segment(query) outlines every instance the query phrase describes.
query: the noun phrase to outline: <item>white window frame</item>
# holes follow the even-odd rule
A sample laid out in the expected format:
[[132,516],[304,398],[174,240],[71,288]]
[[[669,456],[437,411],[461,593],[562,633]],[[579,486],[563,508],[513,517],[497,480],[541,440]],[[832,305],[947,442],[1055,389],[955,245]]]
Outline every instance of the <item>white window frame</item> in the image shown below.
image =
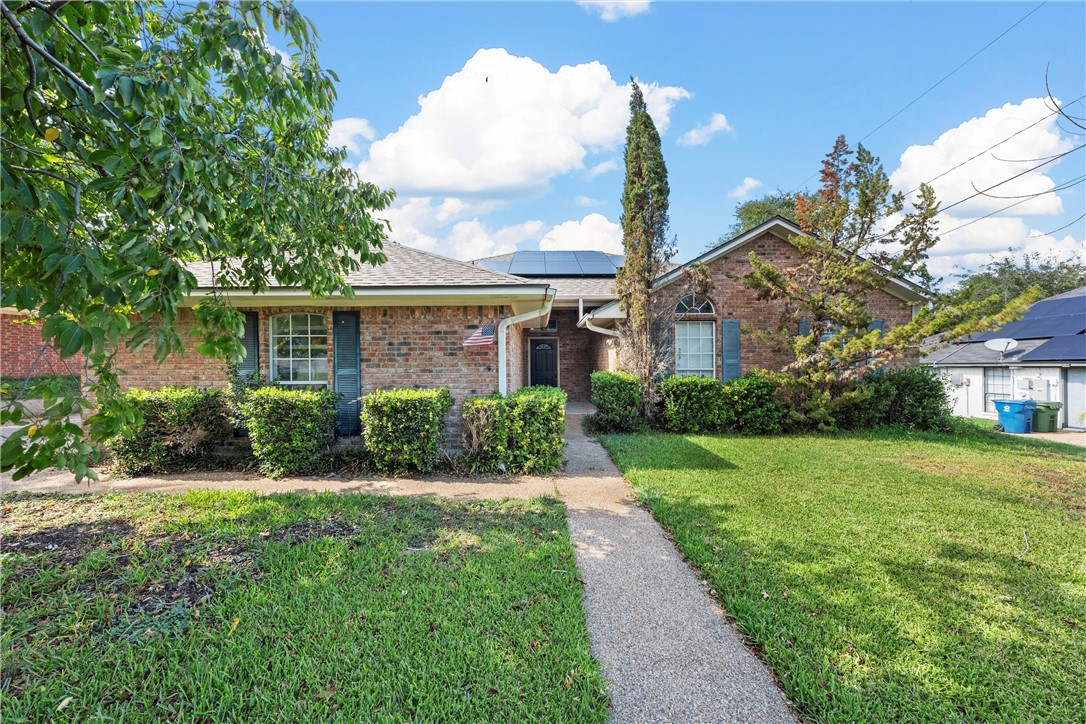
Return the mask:
[[[706,297],[695,294],[691,294],[683,296],[676,305],[675,314],[680,317],[691,316],[695,317],[711,315],[715,315],[715,307],[711,301]],[[707,310],[702,307],[708,306]]]
[[[328,331],[327,315],[308,312],[293,312],[272,316],[269,321],[269,371],[271,381],[278,385],[297,387],[328,389],[328,372],[326,368],[324,378],[320,380],[296,380],[280,378],[280,366],[282,362],[287,371],[291,371],[290,362],[307,361],[310,377],[313,373],[312,364],[314,360],[323,360],[328,367],[328,353],[332,343],[332,338]],[[325,338],[325,354],[321,356],[297,357],[281,357],[277,350],[277,343],[283,339],[307,338],[310,348],[314,338]],[[312,318],[320,319],[324,328],[318,332],[308,331],[295,333],[293,329],[294,317],[305,316],[310,318],[307,328],[312,324]],[[277,329],[277,323],[285,319],[290,321],[285,335],[281,329]]]
[[[674,334],[675,366],[675,374],[679,376],[695,376],[717,378],[717,360],[716,329],[717,323],[713,321],[679,321],[675,323]],[[710,341],[710,351],[708,355],[711,361],[711,368],[696,367],[682,367],[679,330],[681,325],[689,325],[682,328],[687,332],[695,327],[699,329],[698,339],[704,342],[706,338]],[[705,329],[710,330],[707,338],[704,334]],[[687,340],[692,338],[687,334],[683,337]],[[698,353],[702,356],[706,353]]]
[[[982,390],[985,412],[996,413],[996,408],[992,400],[997,399],[1011,399],[1013,395],[1013,377],[1009,369],[996,367],[984,367],[982,379],[983,386]],[[996,387],[1005,388],[1005,390],[996,391],[992,388]],[[1000,373],[997,375],[990,375],[990,373]]]

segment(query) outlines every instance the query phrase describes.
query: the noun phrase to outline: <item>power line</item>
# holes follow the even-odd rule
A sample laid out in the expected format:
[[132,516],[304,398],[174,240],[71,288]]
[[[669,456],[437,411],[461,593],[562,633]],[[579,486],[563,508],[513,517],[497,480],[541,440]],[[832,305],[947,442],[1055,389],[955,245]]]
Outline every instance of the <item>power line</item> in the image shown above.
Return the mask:
[[[982,216],[962,224],[947,231],[939,233],[940,239],[946,235],[954,232],[978,222],[996,215],[1028,201],[1035,197],[1031,196],[1020,200]],[[1082,177],[1078,181],[1069,184],[1065,187],[1070,187],[1081,183],[1086,177]]]
[[[1069,154],[1077,151],[1086,148],[1086,143],[1056,156],[1044,162],[1012,176],[955,202],[945,207],[941,207],[939,211],[944,212],[1004,184],[1016,179],[1051,163]],[[1030,195],[1031,198],[1035,195]]]
[[[1009,27],[964,61],[883,122],[860,139],[860,143],[867,139],[937,87],[986,50],[1033,14],[1042,7],[1047,4],[1048,0],[1044,0]],[[803,186],[820,172],[816,171],[799,184],[799,188]]]
[[[1006,142],[1031,129],[1042,122],[1058,114],[1058,111],[1054,111],[983,150],[953,167],[922,183],[928,185],[965,165]],[[907,197],[920,188],[919,185],[906,193]],[[1029,162],[1027,161],[1013,161],[996,157],[999,160],[1009,162]],[[1086,98],[1086,96],[1082,96],[1073,103]],[[1043,159],[1031,159],[1028,161],[1045,160]]]
[[982,53],[1046,4],[1049,0],[1043,0],[1042,2],[987,44],[911,101],[876,128],[860,139],[860,144],[933,90]]
[[1039,234],[1033,234],[1025,238],[1038,238],[1046,236],[1050,236],[1069,227],[1086,218],[1086,212],[1069,223],[1063,226],[1045,233]]

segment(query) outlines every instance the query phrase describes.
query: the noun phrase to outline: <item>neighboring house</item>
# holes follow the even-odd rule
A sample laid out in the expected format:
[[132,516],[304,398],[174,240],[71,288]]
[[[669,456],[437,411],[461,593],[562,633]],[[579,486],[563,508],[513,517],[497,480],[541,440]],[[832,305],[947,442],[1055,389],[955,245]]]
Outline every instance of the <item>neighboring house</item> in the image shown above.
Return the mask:
[[[1074,290],[1034,303],[1020,320],[1008,324],[999,330],[974,336],[962,342],[931,351],[922,362],[945,373],[948,385],[955,400],[954,414],[969,417],[997,418],[994,399],[1026,399],[1061,402],[1060,426],[1086,430],[1086,286]],[[1014,339],[1017,345],[1004,352],[986,347],[984,343],[996,339]]]
[[[364,267],[347,278],[356,296],[315,298],[298,288],[273,286],[259,295],[243,290],[225,292],[246,318],[243,342],[248,354],[241,369],[288,386],[333,388],[340,396],[338,424],[341,435],[359,433],[358,397],[376,389],[447,386],[457,402],[449,418],[451,440],[459,430],[460,407],[465,396],[511,391],[530,384],[560,386],[574,400],[589,400],[591,371],[617,369],[620,340],[616,325],[623,317],[615,296],[614,281],[623,257],[591,251],[544,252],[526,251],[469,262],[456,261],[389,242],[384,265]],[[656,281],[657,303],[676,311],[668,333],[670,367],[675,373],[734,379],[754,367],[780,368],[789,357],[749,332],[776,328],[786,316],[784,302],[759,300],[740,278],[750,270],[747,255],[751,250],[778,264],[801,261],[799,252],[787,239],[802,232],[794,224],[778,217],[696,258],[708,268],[711,280],[703,295],[691,295],[677,266]],[[158,388],[169,384],[221,388],[228,383],[225,364],[200,356],[190,344],[188,354],[156,365],[150,349],[117,355],[121,384],[126,388]],[[927,300],[914,285],[894,280],[872,296],[872,312],[885,330],[910,319],[913,307]],[[214,293],[219,264],[197,263],[188,265],[199,283],[189,305]],[[32,350],[9,356],[4,340],[3,370],[16,369]],[[191,310],[183,309],[176,322],[183,336],[196,324]]]

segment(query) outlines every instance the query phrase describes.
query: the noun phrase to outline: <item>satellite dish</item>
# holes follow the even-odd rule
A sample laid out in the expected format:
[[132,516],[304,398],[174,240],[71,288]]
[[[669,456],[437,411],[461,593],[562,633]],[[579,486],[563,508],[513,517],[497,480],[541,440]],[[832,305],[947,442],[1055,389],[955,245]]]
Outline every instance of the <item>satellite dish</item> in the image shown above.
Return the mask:
[[1017,347],[1019,343],[1015,340],[1010,338],[996,338],[984,342],[984,346],[991,350],[1003,353]]
[[1004,353],[1017,347],[1018,343],[1015,339],[1009,338],[995,338],[984,342],[984,346],[991,350],[999,352],[999,362],[1003,363]]

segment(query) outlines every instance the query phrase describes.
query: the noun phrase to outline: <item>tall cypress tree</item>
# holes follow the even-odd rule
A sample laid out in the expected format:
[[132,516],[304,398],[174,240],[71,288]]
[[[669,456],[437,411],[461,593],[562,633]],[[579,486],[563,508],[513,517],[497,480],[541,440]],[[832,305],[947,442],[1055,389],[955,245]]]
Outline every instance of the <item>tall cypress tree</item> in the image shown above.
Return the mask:
[[674,251],[667,241],[669,187],[657,129],[647,109],[641,89],[631,77],[630,117],[624,154],[626,174],[622,199],[623,212],[621,219],[626,263],[617,275],[616,286],[621,306],[627,317],[623,338],[624,367],[638,376],[645,391],[645,412],[650,415],[655,399],[655,378],[663,369],[665,362],[654,332],[659,316],[652,303],[652,283],[662,272]]

